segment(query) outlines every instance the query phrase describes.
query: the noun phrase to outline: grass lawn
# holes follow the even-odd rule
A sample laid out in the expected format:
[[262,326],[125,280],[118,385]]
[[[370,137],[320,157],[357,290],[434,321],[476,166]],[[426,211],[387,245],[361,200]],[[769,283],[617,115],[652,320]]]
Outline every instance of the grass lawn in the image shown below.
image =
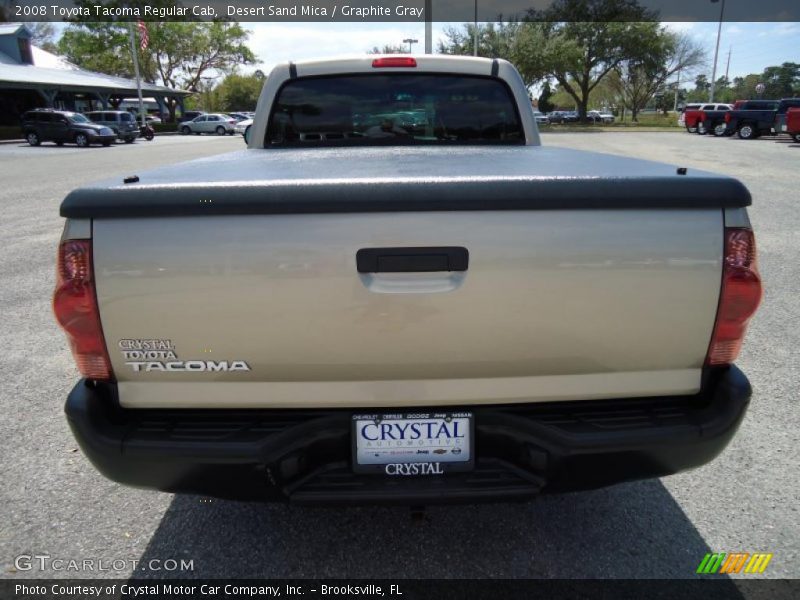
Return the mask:
[[638,123],[633,123],[627,113],[624,123],[618,120],[611,124],[570,123],[564,124],[540,124],[539,127],[542,132],[593,131],[681,131],[682,129],[677,123],[677,115],[670,113],[665,116],[661,113],[647,113],[638,115]]

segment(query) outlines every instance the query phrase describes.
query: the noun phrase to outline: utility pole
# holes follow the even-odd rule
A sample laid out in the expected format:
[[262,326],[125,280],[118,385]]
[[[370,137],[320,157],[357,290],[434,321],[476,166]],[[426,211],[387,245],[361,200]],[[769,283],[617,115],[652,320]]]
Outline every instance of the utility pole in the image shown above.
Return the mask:
[[729,47],[729,49],[726,67],[725,75],[725,79],[728,80],[728,78],[730,63],[732,48],[733,47]]
[[432,43],[432,0],[425,0],[425,54],[433,54]]
[[407,38],[403,40],[404,43],[408,43],[409,45],[409,54],[413,53],[412,52],[412,44],[418,43],[418,39]]
[[478,57],[478,0],[474,0],[474,56]]
[[677,112],[677,108],[680,86],[681,68],[677,70],[677,80],[675,88],[674,101],[673,112]]
[[128,25],[131,51],[134,65],[135,76],[137,85],[138,100],[140,120],[142,127],[146,126],[145,112],[144,110],[141,85],[140,72],[139,68],[138,55],[136,48],[133,24],[129,22]]
[[[709,97],[709,102],[713,102],[714,98],[716,78],[716,74],[718,55],[724,12],[725,4],[725,0],[721,0],[721,7],[718,28],[715,51],[712,74]],[[715,3],[720,2],[720,0],[711,0],[711,3]]]

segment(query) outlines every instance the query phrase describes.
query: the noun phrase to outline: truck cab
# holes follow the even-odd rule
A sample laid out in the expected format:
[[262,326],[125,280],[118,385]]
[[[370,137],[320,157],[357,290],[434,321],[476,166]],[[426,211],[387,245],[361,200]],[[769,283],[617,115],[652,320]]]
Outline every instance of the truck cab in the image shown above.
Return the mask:
[[733,110],[725,114],[726,130],[727,135],[737,134],[740,139],[749,140],[773,133],[774,118],[780,102],[776,100],[746,100],[741,102],[737,102]]

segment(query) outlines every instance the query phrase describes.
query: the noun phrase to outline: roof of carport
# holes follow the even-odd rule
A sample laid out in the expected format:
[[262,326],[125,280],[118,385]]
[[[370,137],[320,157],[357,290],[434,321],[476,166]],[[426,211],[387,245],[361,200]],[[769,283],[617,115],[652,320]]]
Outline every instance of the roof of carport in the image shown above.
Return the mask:
[[[0,88],[55,89],[67,91],[95,92],[115,94],[135,94],[137,90],[135,81],[79,69],[55,69],[38,67],[31,65],[5,64],[0,60]],[[142,82],[142,91],[149,95],[178,96],[186,96],[192,93],[185,90],[179,90]]]

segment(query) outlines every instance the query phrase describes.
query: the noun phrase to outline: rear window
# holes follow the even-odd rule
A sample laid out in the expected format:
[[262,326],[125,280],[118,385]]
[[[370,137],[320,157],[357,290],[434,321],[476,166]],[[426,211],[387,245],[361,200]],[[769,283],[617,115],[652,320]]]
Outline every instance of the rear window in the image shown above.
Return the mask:
[[786,99],[781,101],[779,108],[779,112],[783,113],[787,112],[788,108],[795,107],[800,107],[800,99]]
[[745,102],[741,108],[745,110],[774,110],[778,107],[778,102],[760,101],[749,101]]
[[90,121],[83,114],[77,113],[65,113],[65,115],[71,122],[76,123],[86,123]]
[[131,122],[135,119],[134,118],[132,114],[128,112],[125,112],[120,115],[120,120],[124,122]]
[[515,103],[507,86],[500,80],[471,76],[396,73],[308,78],[289,81],[279,90],[270,118],[265,146],[282,147],[338,145],[471,144],[524,144],[524,134]]

